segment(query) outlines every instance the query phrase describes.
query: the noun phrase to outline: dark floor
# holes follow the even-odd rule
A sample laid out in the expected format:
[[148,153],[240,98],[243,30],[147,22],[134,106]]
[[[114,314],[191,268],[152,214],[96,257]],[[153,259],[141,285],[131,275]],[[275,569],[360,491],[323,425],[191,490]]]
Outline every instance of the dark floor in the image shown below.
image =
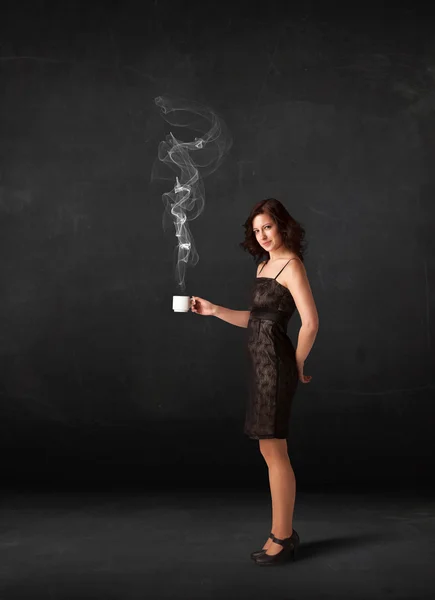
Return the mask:
[[9,492],[3,494],[0,511],[0,599],[91,599],[112,600],[176,598],[197,599],[292,599],[382,598],[435,599],[435,498],[419,495],[376,494],[298,493],[294,525],[300,536],[301,545],[297,560],[280,567],[258,567],[249,557],[250,552],[262,546],[270,530],[270,499],[268,492],[218,493],[208,490],[203,492],[145,493],[47,493]]

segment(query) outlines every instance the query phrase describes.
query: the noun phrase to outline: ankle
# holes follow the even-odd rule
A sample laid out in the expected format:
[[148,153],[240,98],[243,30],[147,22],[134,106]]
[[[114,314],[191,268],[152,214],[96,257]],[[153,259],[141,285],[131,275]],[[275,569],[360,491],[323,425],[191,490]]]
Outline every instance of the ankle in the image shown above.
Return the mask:
[[291,537],[293,534],[293,530],[292,528],[289,530],[282,530],[276,529],[278,530],[274,531],[274,536],[279,539],[285,539]]

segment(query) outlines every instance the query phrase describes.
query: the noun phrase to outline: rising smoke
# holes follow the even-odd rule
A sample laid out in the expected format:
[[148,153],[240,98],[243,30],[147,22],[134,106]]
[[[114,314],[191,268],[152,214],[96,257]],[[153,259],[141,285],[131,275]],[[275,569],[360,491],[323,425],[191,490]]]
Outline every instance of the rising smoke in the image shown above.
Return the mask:
[[168,179],[167,175],[161,173],[161,167],[165,165],[177,173],[173,190],[166,192],[161,196],[165,206],[162,223],[164,230],[172,223],[175,227],[175,231],[178,242],[175,274],[177,282],[183,292],[185,288],[185,272],[187,265],[196,265],[199,259],[188,223],[198,217],[204,209],[205,197],[203,179],[218,168],[225,154],[232,146],[232,138],[223,120],[209,108],[192,101],[170,98],[166,96],[157,96],[154,103],[160,107],[160,115],[172,126],[188,128],[201,134],[192,141],[184,142],[178,139],[170,132],[165,141],[159,142],[158,155],[152,169],[151,179]]

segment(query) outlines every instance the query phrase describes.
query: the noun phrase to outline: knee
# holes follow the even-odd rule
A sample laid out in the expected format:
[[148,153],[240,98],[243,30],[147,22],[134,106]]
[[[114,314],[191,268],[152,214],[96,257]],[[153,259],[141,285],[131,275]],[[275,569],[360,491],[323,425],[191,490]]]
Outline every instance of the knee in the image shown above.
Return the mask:
[[288,459],[287,446],[287,439],[269,438],[271,439],[263,439],[259,440],[259,446],[260,452],[265,460],[268,464],[280,460],[284,459]]

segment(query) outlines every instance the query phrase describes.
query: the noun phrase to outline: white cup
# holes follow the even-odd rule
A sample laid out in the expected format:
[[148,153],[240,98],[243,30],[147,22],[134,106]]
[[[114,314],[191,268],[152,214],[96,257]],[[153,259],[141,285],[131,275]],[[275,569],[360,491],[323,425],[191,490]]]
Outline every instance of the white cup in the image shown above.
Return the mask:
[[173,296],[173,302],[172,307],[174,312],[188,312],[190,309],[190,303],[191,297],[189,296]]

